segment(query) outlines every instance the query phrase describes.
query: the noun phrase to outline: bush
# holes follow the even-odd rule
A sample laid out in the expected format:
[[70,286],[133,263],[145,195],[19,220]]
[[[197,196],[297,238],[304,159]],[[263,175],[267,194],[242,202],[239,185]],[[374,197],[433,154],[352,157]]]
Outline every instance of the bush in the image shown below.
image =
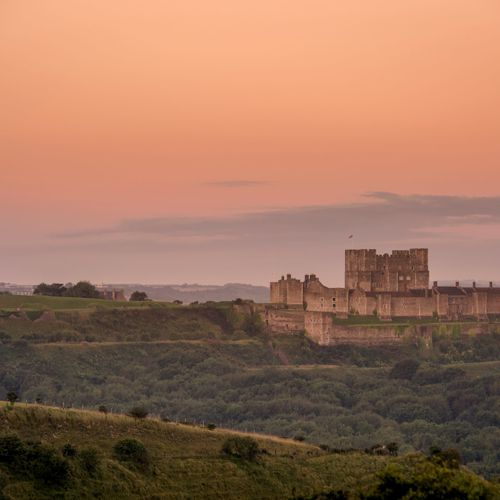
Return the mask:
[[149,412],[142,406],[137,406],[130,409],[127,415],[128,415],[136,419],[144,419],[148,416]]
[[63,446],[61,451],[63,456],[66,457],[74,457],[77,455],[77,451],[76,447],[69,443],[68,443]]
[[214,430],[216,427],[216,425],[212,423],[208,423],[210,424],[206,424],[208,425],[206,426],[208,430]]
[[100,413],[107,414],[109,412],[108,408],[104,405],[100,405],[98,408],[98,410]]
[[98,472],[100,468],[101,462],[101,458],[98,450],[94,448],[85,448],[80,451],[79,456],[79,462],[82,469],[91,476],[95,476]]
[[0,463],[13,464],[24,452],[24,445],[22,441],[16,436],[6,436],[0,438]]
[[15,391],[11,391],[9,392],[8,392],[6,397],[10,404],[13,405],[19,398]]
[[148,300],[148,297],[146,293],[141,291],[134,291],[131,295],[129,300],[132,301],[144,301]]
[[61,486],[65,484],[69,478],[69,466],[66,460],[59,457],[54,450],[38,443],[31,443],[27,442],[25,446],[23,456],[18,458],[18,465],[17,472],[24,471],[24,474],[32,474],[34,478],[40,482],[50,486]]
[[245,460],[252,461],[256,459],[259,453],[259,448],[258,444],[256,440],[250,437],[233,437],[227,439],[224,443],[222,449],[222,453],[229,456],[239,458]]
[[245,318],[243,322],[242,328],[247,334],[251,336],[256,336],[264,334],[264,324],[259,313],[254,312],[244,317]]
[[144,468],[149,465],[149,455],[143,443],[134,439],[125,439],[116,443],[113,449],[115,457],[120,461],[129,463],[139,467]]
[[459,469],[452,469],[444,467],[426,459],[407,464],[390,464],[378,477],[378,483],[372,491],[364,497],[368,500],[417,499],[488,499],[498,498],[498,490],[491,484],[478,477]]
[[390,378],[411,380],[417,371],[419,367],[420,363],[416,360],[411,358],[407,358],[395,363],[389,375]]
[[453,448],[443,449],[433,446],[430,450],[430,457],[432,461],[438,464],[446,467],[455,469],[459,468],[462,463],[462,458],[459,451]]

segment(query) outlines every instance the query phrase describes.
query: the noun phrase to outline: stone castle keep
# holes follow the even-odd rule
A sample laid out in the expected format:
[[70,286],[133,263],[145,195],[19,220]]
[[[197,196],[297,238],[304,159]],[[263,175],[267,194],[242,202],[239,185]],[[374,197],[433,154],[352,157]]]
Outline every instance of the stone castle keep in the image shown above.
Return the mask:
[[334,318],[345,319],[355,316],[371,316],[390,325],[392,320],[433,318],[442,321],[476,320],[481,321],[500,314],[500,288],[494,287],[492,282],[488,287],[478,287],[475,282],[471,287],[462,287],[458,281],[454,286],[440,286],[435,281],[431,287],[429,281],[428,249],[393,250],[391,254],[378,255],[374,249],[345,250],[345,283],[343,288],[328,288],[314,274],[306,275],[303,282],[288,275],[270,284],[271,306],[266,316],[268,324],[282,330],[305,330],[307,335],[320,343],[328,343],[329,338],[342,328],[334,326]]

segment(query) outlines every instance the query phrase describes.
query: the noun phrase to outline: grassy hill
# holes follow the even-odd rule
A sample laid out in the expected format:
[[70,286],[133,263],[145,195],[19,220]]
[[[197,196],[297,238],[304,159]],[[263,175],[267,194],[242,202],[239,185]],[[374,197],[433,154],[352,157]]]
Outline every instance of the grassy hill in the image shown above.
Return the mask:
[[[222,445],[228,437],[242,434],[216,429],[212,431],[198,427],[151,420],[138,420],[122,415],[104,415],[96,412],[67,410],[20,404],[9,412],[4,404],[0,408],[0,424],[3,435],[14,434],[25,440],[37,440],[60,451],[68,442],[76,448],[77,456],[69,461],[74,467],[71,481],[63,488],[44,486],[9,473],[8,468],[0,466],[0,483],[6,498],[51,498],[65,491],[65,498],[166,498],[176,499],[189,498],[289,498],[300,495],[309,495],[328,489],[349,489],[368,484],[376,472],[393,459],[385,457],[375,457],[357,453],[349,455],[327,455],[317,447],[286,440],[255,435],[260,448],[267,451],[254,462],[228,458],[221,454]],[[146,470],[128,466],[113,455],[113,445],[125,438],[137,439],[144,444],[150,457],[150,467]],[[78,450],[87,450],[89,446],[97,450],[100,464],[98,473],[84,475],[78,469]]]
[[[349,492],[351,498],[357,498],[360,491],[368,492],[377,487],[379,474],[384,470],[394,471],[397,467],[410,478],[411,474],[403,468],[429,467],[424,457],[416,456],[398,458],[390,456],[375,456],[357,452],[345,454],[331,454],[311,445],[275,438],[253,435],[261,451],[255,461],[232,457],[220,453],[227,438],[245,435],[220,429],[213,430],[150,419],[138,420],[122,415],[106,415],[95,412],[69,410],[31,405],[17,404],[13,409],[0,403],[0,497],[11,499],[77,498],[212,499],[264,499],[309,498],[322,492],[333,491]],[[458,482],[482,495],[473,498],[495,498],[498,489],[465,470],[447,470],[433,466],[433,475],[448,474],[450,482]],[[135,461],[116,454],[115,445],[125,439],[134,439],[144,444],[148,460]],[[6,459],[7,455],[19,454],[12,445],[12,435],[21,438],[17,445],[29,450],[23,457],[24,462]],[[64,467],[68,469],[66,480],[61,478]],[[32,445],[36,440],[42,445]]]

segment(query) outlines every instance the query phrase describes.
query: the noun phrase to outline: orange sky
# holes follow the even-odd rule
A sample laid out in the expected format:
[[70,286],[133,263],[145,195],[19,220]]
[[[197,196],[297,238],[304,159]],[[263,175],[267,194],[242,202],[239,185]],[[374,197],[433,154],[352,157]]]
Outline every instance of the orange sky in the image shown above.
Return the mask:
[[357,200],[366,191],[486,196],[499,194],[500,168],[500,2],[496,0],[309,0],[255,0],[248,2],[229,0],[1,0],[0,5],[0,202],[2,231],[11,241],[29,244],[28,234],[43,238],[55,232],[104,227],[129,218],[227,214],[281,207],[332,204]]

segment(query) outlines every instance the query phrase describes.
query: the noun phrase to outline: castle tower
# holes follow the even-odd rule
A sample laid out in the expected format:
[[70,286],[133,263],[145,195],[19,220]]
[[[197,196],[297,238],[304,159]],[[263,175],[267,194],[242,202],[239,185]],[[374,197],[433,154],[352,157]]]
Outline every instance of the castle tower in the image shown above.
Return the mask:
[[348,249],[345,253],[345,287],[349,289],[361,288],[366,291],[375,292],[406,292],[410,290],[429,289],[428,249],[393,250],[391,254],[377,254],[375,249],[362,249],[358,250]]

